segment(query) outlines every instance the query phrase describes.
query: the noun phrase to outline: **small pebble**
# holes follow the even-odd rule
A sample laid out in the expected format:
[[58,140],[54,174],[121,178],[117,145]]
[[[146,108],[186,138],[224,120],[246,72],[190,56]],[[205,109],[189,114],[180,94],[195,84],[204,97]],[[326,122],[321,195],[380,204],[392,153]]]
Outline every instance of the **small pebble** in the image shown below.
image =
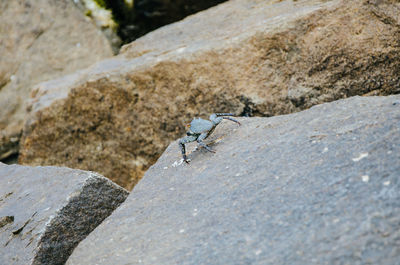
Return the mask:
[[384,184],[382,185],[386,186],[389,186],[390,185],[390,181],[386,181],[382,183]]

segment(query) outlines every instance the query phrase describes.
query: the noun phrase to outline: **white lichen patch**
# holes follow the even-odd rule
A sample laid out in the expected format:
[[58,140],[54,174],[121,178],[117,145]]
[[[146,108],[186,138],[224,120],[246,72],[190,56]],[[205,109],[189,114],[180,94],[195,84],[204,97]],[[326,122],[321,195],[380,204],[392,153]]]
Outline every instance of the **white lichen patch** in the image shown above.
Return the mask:
[[361,178],[363,182],[369,182],[370,177],[367,175],[363,175]]
[[368,157],[368,153],[367,152],[365,153],[361,153],[358,157],[354,158],[351,159],[355,162],[357,162],[367,157]]

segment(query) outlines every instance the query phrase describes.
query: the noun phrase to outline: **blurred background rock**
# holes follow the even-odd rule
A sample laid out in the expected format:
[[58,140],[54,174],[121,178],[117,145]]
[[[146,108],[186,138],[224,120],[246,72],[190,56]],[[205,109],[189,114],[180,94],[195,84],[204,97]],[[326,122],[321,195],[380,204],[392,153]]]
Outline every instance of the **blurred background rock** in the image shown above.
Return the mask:
[[121,44],[125,44],[131,42],[147,33],[160,27],[180,20],[187,16],[216,5],[227,0],[209,0],[205,1],[187,0],[169,1],[171,0],[78,0],[73,0],[79,7],[84,10],[86,15],[93,18],[97,25],[102,28],[108,38],[110,39],[115,50],[117,50]]

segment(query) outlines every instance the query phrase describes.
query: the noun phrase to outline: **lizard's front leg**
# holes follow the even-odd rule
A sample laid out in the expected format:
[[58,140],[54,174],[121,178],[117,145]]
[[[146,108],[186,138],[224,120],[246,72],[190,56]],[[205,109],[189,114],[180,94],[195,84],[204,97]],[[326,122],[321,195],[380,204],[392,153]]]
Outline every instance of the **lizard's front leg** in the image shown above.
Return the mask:
[[182,154],[183,160],[187,163],[189,163],[189,160],[187,159],[185,145],[187,143],[194,142],[197,138],[196,136],[190,135],[191,136],[186,136],[180,139],[178,143]]

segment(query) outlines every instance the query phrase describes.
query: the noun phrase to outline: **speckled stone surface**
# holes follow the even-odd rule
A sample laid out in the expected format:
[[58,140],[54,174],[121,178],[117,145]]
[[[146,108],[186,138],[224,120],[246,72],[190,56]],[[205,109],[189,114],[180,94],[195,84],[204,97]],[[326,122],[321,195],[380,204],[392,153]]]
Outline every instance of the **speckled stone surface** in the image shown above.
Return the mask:
[[66,264],[277,264],[399,264],[400,254],[400,96],[384,97],[356,97],[320,105],[299,113],[269,118],[241,118],[242,127],[226,120],[218,127],[209,141],[216,154],[210,153],[203,149],[193,150],[194,144],[189,146],[189,158],[193,161],[188,165],[182,162],[177,142],[173,142],[135,188],[126,201],[84,240],[75,249]]
[[29,108],[29,101],[35,86],[39,83],[61,77],[87,67],[99,61],[112,56],[112,50],[105,36],[95,26],[76,6],[72,0],[26,0],[16,1],[10,0],[0,0],[0,7],[0,117],[0,161],[19,152],[19,142],[22,132],[23,124]]
[[117,207],[127,198],[128,192],[105,178],[93,172],[56,167],[31,167],[15,165],[10,166],[0,163],[0,264],[63,264],[72,252],[73,248]]
[[171,142],[185,133],[185,125],[195,116],[207,117],[211,112],[230,112],[243,116],[273,116],[297,112],[318,104],[357,95],[370,96],[384,96],[400,93],[400,2],[391,0],[262,0],[231,0],[150,33],[123,47],[119,55],[68,76],[42,83],[35,87],[30,105],[31,111],[26,121],[20,144],[19,163],[29,165],[50,165],[65,166],[98,172],[121,186],[131,190],[150,166],[154,164]]

